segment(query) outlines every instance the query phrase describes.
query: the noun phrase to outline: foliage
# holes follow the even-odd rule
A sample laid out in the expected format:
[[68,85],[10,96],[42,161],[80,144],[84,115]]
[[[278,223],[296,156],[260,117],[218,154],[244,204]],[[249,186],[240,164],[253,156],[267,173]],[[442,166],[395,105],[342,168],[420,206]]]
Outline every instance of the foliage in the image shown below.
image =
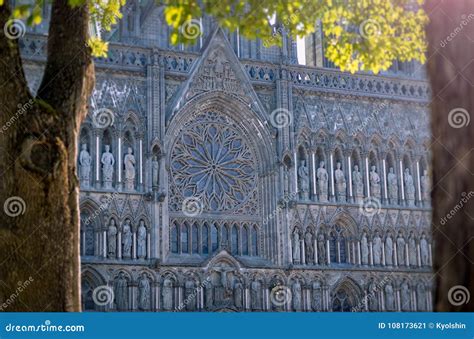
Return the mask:
[[[320,22],[326,38],[325,54],[327,58],[343,71],[372,71],[376,73],[389,68],[394,60],[406,61],[417,60],[424,64],[426,47],[424,27],[427,23],[427,15],[421,8],[423,0],[241,0],[161,0],[160,5],[164,6],[164,13],[166,21],[172,28],[170,39],[173,44],[184,43],[192,43],[199,37],[201,30],[199,19],[205,15],[213,16],[221,27],[231,32],[237,31],[246,38],[251,39],[260,38],[265,46],[282,45],[282,36],[289,35],[302,37],[314,31],[316,22]],[[122,17],[121,10],[125,4],[125,0],[87,0],[92,20],[98,30],[96,37],[88,40],[95,56],[105,56],[107,52],[107,43],[100,38],[100,31],[109,30]],[[18,5],[12,14],[17,18],[26,18],[29,24],[38,24],[41,20],[41,8],[44,0],[35,0],[34,5]],[[72,6],[80,6],[86,4],[86,0],[68,0]],[[197,30],[197,34],[189,34],[189,29]]]

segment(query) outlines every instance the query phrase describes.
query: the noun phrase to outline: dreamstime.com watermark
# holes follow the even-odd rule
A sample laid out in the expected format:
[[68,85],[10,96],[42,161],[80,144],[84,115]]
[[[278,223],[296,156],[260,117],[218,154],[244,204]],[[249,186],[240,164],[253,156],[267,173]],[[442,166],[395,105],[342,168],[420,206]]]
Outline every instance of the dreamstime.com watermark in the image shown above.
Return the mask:
[[8,332],[85,332],[85,325],[52,325],[50,320],[44,320],[44,324],[34,325],[26,325],[20,324],[22,325],[14,324],[10,323],[5,326],[5,331]]
[[461,23],[457,26],[454,29],[445,39],[441,40],[440,45],[443,48],[457,36],[464,28],[466,26],[474,19],[474,14],[472,13],[467,16],[462,14],[461,18]]
[[388,276],[386,276],[386,277],[376,284],[374,288],[365,296],[364,297],[359,304],[353,307],[352,306],[351,312],[360,312],[366,309],[370,300],[377,298],[377,292],[382,291],[385,285],[386,285],[392,281],[392,279]]
[[211,277],[207,277],[198,287],[194,288],[193,292],[189,295],[186,298],[180,305],[175,308],[175,311],[180,311],[184,308],[185,308],[187,304],[188,304],[196,298],[199,288],[209,288],[211,284]]
[[118,192],[113,192],[111,195],[106,198],[104,202],[100,205],[98,209],[97,209],[89,216],[85,219],[84,220],[84,225],[88,225],[104,211],[107,210],[110,204],[113,200],[118,194]]
[[34,280],[34,279],[31,275],[28,279],[22,282],[20,281],[19,280],[18,285],[14,292],[2,303],[0,305],[0,312],[5,311],[9,306],[15,302],[15,301],[19,296]]
[[22,115],[34,106],[33,105],[34,101],[32,99],[28,99],[30,100],[24,104],[18,104],[17,106],[18,108],[14,115],[0,128],[0,133],[2,133],[2,134],[7,131],[9,127],[13,125],[19,118]]
[[463,192],[461,194],[462,198],[460,200],[446,215],[446,216],[441,218],[440,223],[442,225],[444,225],[460,211],[465,205],[474,195],[474,191],[467,192],[469,193]]

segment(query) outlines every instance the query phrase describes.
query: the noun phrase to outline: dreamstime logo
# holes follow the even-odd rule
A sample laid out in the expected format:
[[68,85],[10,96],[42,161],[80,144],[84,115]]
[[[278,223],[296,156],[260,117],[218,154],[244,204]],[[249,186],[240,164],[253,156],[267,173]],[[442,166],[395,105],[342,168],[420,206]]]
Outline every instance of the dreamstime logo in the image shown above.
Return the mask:
[[367,19],[362,22],[359,26],[359,33],[363,38],[368,39],[374,36],[379,35],[380,35],[381,31],[380,24],[376,21],[372,19]]
[[113,112],[107,108],[103,108],[99,110],[93,115],[93,121],[94,125],[98,128],[106,128],[113,125],[115,117]]
[[4,213],[11,217],[16,217],[25,213],[26,209],[26,204],[24,200],[20,197],[16,196],[13,196],[9,198],[4,202]]
[[380,212],[381,208],[381,203],[379,199],[374,197],[369,197],[371,198],[364,198],[359,207],[359,211],[364,215],[370,217]]
[[284,128],[292,124],[293,120],[293,115],[289,110],[282,108],[278,108],[274,110],[273,110],[271,114],[270,115],[270,123],[276,128]]
[[292,293],[290,288],[286,286],[281,285],[277,285],[271,290],[270,295],[270,299],[272,304],[278,307],[280,307],[285,305],[291,302],[292,298]]
[[461,196],[462,196],[458,203],[443,217],[440,220],[440,225],[444,225],[457,214],[474,195],[474,191],[471,191],[467,193],[462,191]]
[[469,113],[466,109],[457,107],[451,110],[448,115],[448,122],[451,127],[456,128],[460,128],[468,126],[470,122],[470,117]]
[[448,292],[448,301],[454,306],[459,306],[463,304],[467,304],[469,302],[470,298],[470,293],[468,289],[464,286],[460,285],[456,285],[452,287],[451,287]]
[[99,306],[104,306],[112,303],[114,299],[114,293],[113,289],[109,286],[105,285],[103,285],[96,287],[93,291],[92,298],[95,304]]
[[27,110],[31,109],[33,106],[34,101],[31,98],[27,103],[23,104],[18,104],[17,107],[18,109],[12,117],[1,127],[0,132],[2,134],[12,125],[19,119],[19,117],[27,112]]
[[184,22],[180,28],[180,31],[183,36],[187,39],[191,40],[195,39],[201,35],[202,30],[202,26],[200,20],[196,19],[192,19],[185,22]]
[[17,39],[21,38],[25,35],[26,29],[25,25],[22,20],[16,19],[11,19],[6,22],[4,26],[4,32],[5,36],[9,39]]
[[34,279],[31,275],[28,280],[22,281],[18,281],[17,285],[19,286],[15,289],[15,290],[7,299],[0,304],[0,311],[4,311],[5,309],[15,302],[15,301],[19,296],[34,280]]
[[201,202],[199,198],[195,197],[188,197],[183,200],[182,207],[182,211],[185,215],[189,217],[193,217],[197,216],[202,213],[203,207]]
[[474,20],[474,14],[470,13],[466,18],[466,15],[461,15],[461,22],[458,27],[457,25],[454,29],[445,39],[441,40],[440,45],[443,48],[457,36],[464,28],[464,27],[468,25],[473,18]]

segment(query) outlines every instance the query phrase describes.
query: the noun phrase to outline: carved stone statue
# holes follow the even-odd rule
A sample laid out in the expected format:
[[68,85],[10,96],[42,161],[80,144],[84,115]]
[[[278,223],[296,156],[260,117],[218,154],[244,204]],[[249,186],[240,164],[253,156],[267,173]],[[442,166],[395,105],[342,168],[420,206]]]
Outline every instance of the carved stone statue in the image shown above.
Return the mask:
[[124,311],[128,310],[128,283],[126,278],[124,272],[120,272],[118,277],[115,282],[114,291],[115,300],[116,306],[118,311]]
[[323,233],[320,233],[318,236],[317,247],[318,245],[318,261],[319,265],[325,265],[327,264],[326,257],[326,241]]
[[299,188],[301,192],[301,198],[306,200],[309,199],[309,175],[308,168],[306,165],[305,159],[300,162],[300,168],[299,166],[298,170]]
[[91,163],[92,159],[88,151],[87,150],[87,144],[82,144],[79,159],[79,174],[81,185],[84,187],[89,187],[90,183],[90,179]]
[[301,260],[300,238],[299,232],[296,229],[293,234],[293,263],[295,264],[299,264]]
[[251,305],[253,310],[261,310],[262,308],[262,292],[261,285],[259,281],[253,281],[251,284]]
[[376,230],[373,240],[373,264],[375,265],[379,265],[381,264],[382,250],[382,244],[381,239],[377,231]]
[[296,280],[293,284],[292,289],[292,293],[293,309],[296,311],[301,311],[302,309],[302,299],[301,292],[302,292],[301,288],[301,284],[297,281]]
[[317,171],[318,189],[319,195],[319,201],[324,202],[328,201],[328,173],[326,169],[325,168],[325,162],[321,161],[319,167]]
[[397,204],[398,200],[398,183],[396,175],[392,166],[391,168],[390,166],[388,175],[387,175],[389,199],[390,204]]
[[152,161],[152,186],[154,187],[158,187],[159,185],[159,163],[156,156],[153,156]]
[[147,230],[143,220],[140,220],[140,221],[137,234],[137,254],[138,258],[142,259],[146,259],[145,258],[147,254]]
[[401,232],[398,233],[397,242],[397,262],[399,266],[405,265],[405,259],[406,243],[403,237]]
[[413,232],[413,230],[410,234],[408,241],[408,245],[409,259],[410,266],[416,266],[418,265],[417,258],[417,254],[416,241]]
[[381,195],[380,178],[377,172],[376,171],[376,166],[371,166],[371,169],[369,177],[370,184],[370,188],[371,196],[376,198],[380,198]]
[[147,273],[142,273],[142,276],[140,280],[138,285],[139,297],[138,304],[138,308],[145,311],[150,310],[151,300],[151,296],[150,294],[151,290],[150,286],[150,282],[146,274]]
[[317,311],[322,311],[322,294],[321,283],[318,281],[317,281],[313,283],[312,307],[314,311],[319,312]]
[[410,306],[411,304],[410,299],[411,301],[410,294],[410,289],[408,284],[406,280],[404,280],[401,285],[400,290],[400,294],[401,310],[404,311],[410,311]]
[[385,307],[387,311],[394,311],[395,309],[395,303],[394,292],[393,288],[391,284],[387,284],[385,287]]
[[425,311],[427,310],[426,299],[426,292],[424,287],[421,283],[417,285],[416,293],[417,297],[417,305],[418,311]]
[[361,172],[359,170],[359,166],[354,164],[354,168],[352,176],[353,186],[356,203],[361,203],[363,200],[363,180]]
[[196,304],[196,299],[197,297],[195,284],[193,280],[187,280],[185,283],[185,298],[186,304],[185,306],[187,311],[192,311],[196,310],[197,305]]
[[388,233],[385,242],[385,264],[388,266],[392,266],[393,264],[393,241],[390,233]]
[[368,307],[370,311],[378,311],[378,304],[379,306],[378,299],[378,291],[377,286],[374,279],[372,277],[367,288],[367,293]]
[[305,243],[305,252],[306,264],[310,264],[314,262],[314,255],[313,240],[313,236],[311,232],[306,232],[304,241]]
[[430,199],[431,189],[431,180],[428,174],[427,170],[424,170],[423,176],[422,176],[420,182],[421,180],[422,197],[426,204],[427,201],[428,203]]
[[163,283],[162,291],[163,309],[168,311],[173,309],[173,296],[174,292],[173,285],[172,281],[169,279],[165,279]]
[[234,304],[237,309],[242,309],[244,305],[243,304],[243,286],[241,282],[239,281],[238,280],[235,284],[234,289]]
[[112,183],[115,160],[114,157],[110,151],[110,147],[109,145],[105,145],[105,151],[102,155],[101,160],[102,165],[103,183],[103,187],[107,189],[113,188],[112,187]]
[[133,237],[131,229],[130,221],[128,218],[123,225],[122,236],[122,257],[125,258],[131,258],[131,251],[132,247]]
[[409,206],[414,206],[415,198],[415,188],[414,184],[413,179],[408,168],[405,169],[404,177],[406,196],[406,198]]
[[343,202],[347,201],[346,200],[346,180],[343,172],[341,168],[341,163],[337,162],[336,166],[335,175],[335,181],[336,185],[337,197],[338,201]]
[[132,147],[128,147],[128,152],[125,156],[124,158],[125,176],[125,188],[129,190],[133,190],[134,188],[135,176],[136,175],[135,170],[135,165],[136,161],[132,151]]
[[369,249],[367,235],[365,231],[364,230],[361,240],[361,264],[366,265],[370,264],[369,263]]
[[109,222],[108,228],[107,231],[107,238],[108,258],[112,259],[116,258],[117,240],[117,235],[118,231],[116,226],[115,219],[111,218]]
[[422,233],[422,235],[420,241],[420,246],[421,262],[422,266],[429,266],[429,248],[428,241],[427,241],[425,233]]

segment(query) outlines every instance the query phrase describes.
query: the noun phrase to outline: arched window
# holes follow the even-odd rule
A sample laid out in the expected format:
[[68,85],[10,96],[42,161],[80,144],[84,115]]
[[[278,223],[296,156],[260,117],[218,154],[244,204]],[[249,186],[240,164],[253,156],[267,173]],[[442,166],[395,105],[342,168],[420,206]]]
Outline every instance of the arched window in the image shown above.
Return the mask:
[[232,228],[232,237],[231,250],[233,255],[238,255],[239,253],[239,249],[238,242],[239,244],[238,231],[238,226],[234,224],[234,225]]
[[198,227],[196,223],[194,223],[192,227],[192,239],[191,237],[192,243],[192,254],[194,254],[198,253],[199,249],[198,248]]
[[246,226],[245,225],[242,229],[242,255],[249,255],[248,236],[249,236],[248,231]]
[[227,246],[229,243],[228,230],[227,225],[224,225],[222,228],[222,238],[221,243]]
[[171,231],[171,252],[174,253],[178,253],[178,233],[177,229],[178,227],[176,223],[175,222],[172,226]]
[[203,228],[202,226],[202,239],[201,243],[202,249],[202,254],[206,255],[209,254],[209,228],[207,224],[204,224]]
[[211,235],[211,240],[212,252],[216,251],[218,247],[218,229],[217,224],[215,224],[212,226]]
[[335,312],[350,312],[352,307],[353,307],[351,300],[345,289],[339,289],[336,293],[333,300],[332,310]]
[[336,232],[331,232],[329,237],[329,241],[330,257],[331,263],[336,263],[338,262],[337,251],[337,237],[335,233]]
[[346,263],[347,260],[346,255],[346,240],[343,234],[341,234],[339,239],[340,255],[340,262],[342,263]]
[[185,224],[183,224],[181,230],[181,252],[184,253],[189,253],[188,240],[188,226]]
[[254,226],[252,230],[252,255],[254,256],[258,256],[258,237],[257,226]]

